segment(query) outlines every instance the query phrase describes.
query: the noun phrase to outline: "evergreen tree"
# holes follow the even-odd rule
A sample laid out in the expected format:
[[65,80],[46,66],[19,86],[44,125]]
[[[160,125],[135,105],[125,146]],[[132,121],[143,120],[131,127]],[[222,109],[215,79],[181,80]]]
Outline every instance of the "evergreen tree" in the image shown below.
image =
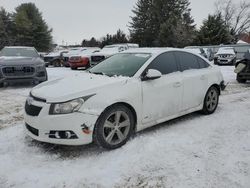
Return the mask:
[[182,47],[191,44],[194,38],[195,28],[194,22],[190,14],[189,4],[189,0],[139,0],[136,5],[135,10],[134,8],[133,12],[136,16],[132,17],[132,22],[130,23],[131,41],[138,43],[142,46],[163,46]]
[[29,46],[33,46],[39,51],[48,51],[51,47],[52,42],[52,38],[51,34],[52,30],[48,28],[48,26],[35,4],[31,3],[26,3],[22,4],[16,8],[16,12],[14,13],[13,18],[16,30],[16,40],[15,45]]
[[212,45],[227,44],[231,42],[232,38],[228,27],[225,23],[220,13],[213,15],[209,15],[207,19],[203,21],[203,24],[200,29],[196,40],[197,44],[202,45]]
[[139,0],[136,5],[136,6],[132,12],[136,15],[130,19],[132,19],[132,22],[130,23],[130,27],[131,41],[140,44],[140,46],[147,47],[152,46],[152,44],[154,40],[157,36],[157,29],[152,19],[157,17],[153,17],[153,13],[152,9],[153,5],[152,4],[152,0]]
[[100,42],[98,41],[93,37],[89,40],[84,39],[82,42],[81,46],[84,47],[96,47],[100,46]]
[[5,9],[1,7],[0,10],[0,50],[5,46],[12,45],[15,39],[14,40],[14,36],[13,32],[14,28],[13,23],[11,19],[11,14],[7,13]]
[[118,29],[117,33],[113,35],[107,34],[105,38],[104,36],[101,41],[102,41],[101,43],[101,47],[104,47],[106,45],[110,45],[120,43],[127,43],[128,41],[126,34],[122,31],[123,30]]
[[112,43],[127,43],[128,41],[128,40],[125,33],[120,29],[119,28],[116,34],[112,36]]

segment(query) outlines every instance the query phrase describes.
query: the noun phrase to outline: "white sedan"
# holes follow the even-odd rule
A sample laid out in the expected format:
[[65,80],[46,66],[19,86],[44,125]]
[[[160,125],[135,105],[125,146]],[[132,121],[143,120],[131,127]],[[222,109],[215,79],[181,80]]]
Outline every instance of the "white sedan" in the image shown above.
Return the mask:
[[124,145],[133,133],[177,117],[196,111],[200,111],[206,114],[212,114],[216,109],[218,104],[220,92],[224,87],[223,77],[218,67],[209,64],[207,60],[199,55],[184,50],[171,48],[142,48],[138,49],[133,49],[114,55],[91,69],[87,72],[82,72],[71,77],[64,78],[43,83],[32,89],[25,106],[25,129],[28,135],[34,139],[39,141],[57,144],[68,145],[79,145],[88,144],[94,141],[103,148],[114,149]]

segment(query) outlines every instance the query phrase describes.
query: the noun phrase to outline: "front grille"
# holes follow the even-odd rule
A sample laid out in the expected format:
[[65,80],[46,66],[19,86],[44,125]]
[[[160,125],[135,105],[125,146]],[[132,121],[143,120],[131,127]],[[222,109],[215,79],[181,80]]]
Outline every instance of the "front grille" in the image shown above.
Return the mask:
[[2,69],[4,76],[20,77],[21,76],[32,76],[34,74],[35,70],[35,68],[34,67],[24,66],[15,66],[11,67],[5,67]]
[[38,116],[40,112],[42,109],[42,107],[35,106],[31,104],[28,104],[28,101],[26,101],[25,106],[25,111],[28,115],[33,116]]
[[91,56],[91,61],[96,62],[100,62],[104,60],[105,58],[105,56]]
[[219,55],[220,58],[228,58],[232,55],[226,54],[222,54],[224,55]]
[[25,124],[25,125],[27,129],[28,130],[33,134],[37,136],[39,136],[39,130],[32,127],[26,123]]

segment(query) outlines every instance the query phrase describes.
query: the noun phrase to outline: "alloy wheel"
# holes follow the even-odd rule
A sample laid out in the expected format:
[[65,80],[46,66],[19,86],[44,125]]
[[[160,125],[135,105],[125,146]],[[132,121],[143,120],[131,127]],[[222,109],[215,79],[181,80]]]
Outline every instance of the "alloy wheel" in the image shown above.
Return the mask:
[[212,88],[214,89],[212,89],[208,92],[206,100],[206,104],[208,111],[212,112],[217,106],[218,100],[218,94],[216,90],[217,89]]
[[123,111],[118,111],[111,113],[105,121],[103,128],[103,138],[105,139],[107,143],[111,145],[115,145],[120,143],[124,141],[127,137],[128,136],[131,124],[130,121],[128,114],[127,114]]

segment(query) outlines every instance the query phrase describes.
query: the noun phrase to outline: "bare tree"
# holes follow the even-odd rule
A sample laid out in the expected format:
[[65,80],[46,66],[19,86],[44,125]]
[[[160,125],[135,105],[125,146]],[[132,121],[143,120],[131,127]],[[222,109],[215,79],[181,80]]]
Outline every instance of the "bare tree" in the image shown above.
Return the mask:
[[229,27],[230,31],[233,36],[237,36],[243,33],[250,32],[250,2],[247,0],[242,1],[238,3],[239,2],[235,3],[234,4],[232,0],[217,0],[217,1],[215,4],[217,13],[221,13],[225,22],[225,24]]

